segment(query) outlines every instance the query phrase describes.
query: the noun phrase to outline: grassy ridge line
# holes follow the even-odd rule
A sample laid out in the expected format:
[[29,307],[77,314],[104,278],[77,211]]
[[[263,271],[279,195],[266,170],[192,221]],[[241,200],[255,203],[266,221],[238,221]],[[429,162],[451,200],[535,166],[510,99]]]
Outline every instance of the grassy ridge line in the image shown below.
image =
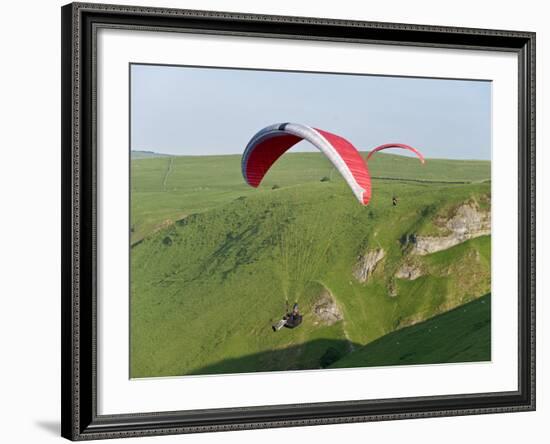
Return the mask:
[[390,180],[410,182],[425,183],[430,183],[453,184],[463,184],[474,183],[474,181],[451,181],[439,180],[417,179],[413,179],[397,177],[374,176],[371,176],[371,179],[376,180]]
[[491,298],[489,294],[476,300],[415,325],[401,329],[384,336],[361,348],[345,356],[330,366],[332,368],[343,368],[419,364],[491,361]]
[[[479,183],[481,182],[453,181],[433,180],[411,179],[400,178],[380,177],[371,177],[372,180],[406,182],[426,184],[434,184],[457,185],[461,185],[473,183]],[[146,236],[150,236],[166,228],[174,223],[180,223],[188,216],[184,216],[179,219],[169,219],[164,221],[164,223],[160,224],[155,227],[153,227],[149,233],[145,234],[141,237],[133,236],[132,238],[131,247],[137,245],[143,241]],[[208,211],[212,209],[206,209],[203,211]],[[227,203],[220,203],[221,206]]]
[[132,150],[130,154],[132,160],[147,159],[158,157],[167,157],[171,156],[169,154],[159,153],[153,151],[139,150]]
[[[283,188],[308,183],[315,183],[325,176],[332,176],[332,182],[343,182],[339,174],[333,174],[333,165],[320,153],[302,153],[287,153],[273,166],[258,189],[246,186],[241,174],[241,155],[209,156],[183,156],[161,157],[133,160],[131,164],[131,230],[132,244],[149,234],[191,214],[198,213],[223,205],[242,196],[249,196],[270,192],[274,185]],[[425,165],[420,165],[417,159],[408,157],[379,153],[369,161],[370,172],[375,177],[383,177],[388,180],[454,181],[475,182],[490,179],[490,161],[470,161],[429,159]],[[173,163],[171,172],[165,183],[165,174],[171,161]]]

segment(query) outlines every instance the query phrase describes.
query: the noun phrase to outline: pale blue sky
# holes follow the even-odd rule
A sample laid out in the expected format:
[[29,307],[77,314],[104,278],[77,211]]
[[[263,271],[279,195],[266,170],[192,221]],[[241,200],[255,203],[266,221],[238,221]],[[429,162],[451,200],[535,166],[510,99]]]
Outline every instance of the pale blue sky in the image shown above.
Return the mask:
[[[398,142],[416,146],[427,157],[465,159],[491,159],[491,83],[486,81],[454,80],[284,72],[250,70],[139,65],[131,65],[131,133],[133,150],[147,150],[176,155],[202,155],[242,153],[249,139],[259,130],[272,123],[287,122],[301,123],[333,132],[347,139],[359,149],[365,151],[383,143]],[[296,149],[311,150],[303,141]]]

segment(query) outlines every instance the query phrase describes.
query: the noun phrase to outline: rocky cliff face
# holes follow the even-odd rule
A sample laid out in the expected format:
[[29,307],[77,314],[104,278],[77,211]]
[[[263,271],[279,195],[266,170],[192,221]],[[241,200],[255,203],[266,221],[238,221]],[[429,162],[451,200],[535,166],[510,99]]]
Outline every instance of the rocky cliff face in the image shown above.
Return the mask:
[[416,236],[413,248],[411,254],[424,255],[447,249],[452,247],[467,240],[492,233],[491,232],[491,224],[490,211],[481,211],[476,204],[471,203],[467,203],[458,207],[455,211],[453,216],[444,223],[444,227],[451,233],[444,236]]
[[373,272],[380,261],[384,258],[385,254],[384,250],[381,248],[373,250],[368,251],[363,255],[361,255],[353,270],[353,275],[359,282],[364,283],[368,281],[369,277]]
[[314,315],[317,319],[317,323],[320,323],[326,325],[332,325],[337,322],[343,319],[342,313],[335,301],[333,297],[329,291],[325,289],[320,295],[318,300],[314,303],[313,310]]
[[400,279],[415,280],[423,274],[421,269],[417,266],[413,264],[403,264],[398,270],[395,275],[395,277]]

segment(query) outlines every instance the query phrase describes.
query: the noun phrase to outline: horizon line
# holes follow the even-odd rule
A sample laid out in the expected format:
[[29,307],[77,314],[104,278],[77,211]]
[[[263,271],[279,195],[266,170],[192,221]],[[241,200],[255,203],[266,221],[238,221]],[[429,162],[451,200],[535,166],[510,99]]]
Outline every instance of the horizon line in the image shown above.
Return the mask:
[[[155,151],[140,149],[131,149],[130,152],[149,153],[156,154],[165,157],[213,157],[236,156],[240,156],[240,153],[231,153],[209,154],[172,154]],[[493,159],[468,159],[441,157],[426,157],[426,159],[441,160],[465,161],[482,162],[491,162]],[[379,153],[379,155],[386,156],[392,156],[415,159],[415,156],[411,156],[392,153]],[[284,154],[323,154],[315,151],[297,151],[295,152],[287,152]],[[373,150],[358,150],[359,153],[369,153]],[[133,159],[136,160],[143,160],[141,159]]]

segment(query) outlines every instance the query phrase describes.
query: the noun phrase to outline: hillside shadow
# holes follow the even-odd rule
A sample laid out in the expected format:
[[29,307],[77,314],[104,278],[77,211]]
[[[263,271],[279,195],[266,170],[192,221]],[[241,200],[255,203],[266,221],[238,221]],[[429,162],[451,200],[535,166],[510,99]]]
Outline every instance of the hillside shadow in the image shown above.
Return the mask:
[[[361,345],[346,340],[338,339],[316,339],[305,343],[284,348],[255,353],[236,358],[225,359],[207,366],[202,367],[189,373],[191,375],[202,375],[280,371],[325,369]],[[273,334],[293,334],[287,330]]]
[[379,338],[360,348],[354,353],[333,364],[330,368],[343,368],[404,365],[421,365],[478,362],[484,362],[491,361],[491,292],[476,299],[416,324],[399,329]]
[[[247,355],[237,358],[222,360],[189,373],[193,375],[222,374],[277,371],[310,370],[332,368],[348,368],[401,365],[419,365],[464,362],[482,362],[491,360],[491,293],[419,323],[390,333],[364,346],[341,339],[318,339],[290,347]],[[282,331],[274,334],[284,334],[293,335],[292,331]]]

